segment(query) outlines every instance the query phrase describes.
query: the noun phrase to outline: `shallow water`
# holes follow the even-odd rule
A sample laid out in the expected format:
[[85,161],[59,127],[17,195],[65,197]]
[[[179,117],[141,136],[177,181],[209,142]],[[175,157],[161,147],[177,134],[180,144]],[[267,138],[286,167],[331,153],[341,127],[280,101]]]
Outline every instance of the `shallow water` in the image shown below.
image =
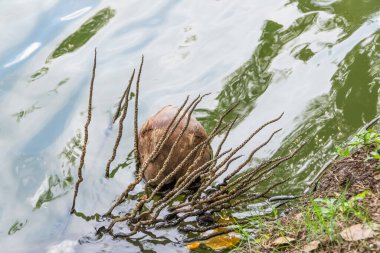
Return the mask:
[[[112,115],[133,68],[138,66],[141,55],[145,56],[140,99],[140,124],[160,107],[168,104],[179,105],[188,94],[194,97],[200,93],[212,92],[202,103],[196,114],[208,130],[213,127],[218,116],[233,103],[240,101],[237,112],[241,117],[227,142],[227,147],[239,144],[243,137],[260,125],[284,112],[284,116],[279,122],[268,128],[243,150],[243,154],[265,139],[274,129],[283,128],[273,141],[259,152],[252,166],[259,160],[287,153],[299,143],[307,143],[295,158],[280,168],[273,177],[273,181],[290,177],[290,181],[272,194],[301,194],[324,163],[332,157],[336,145],[344,142],[363,125],[379,114],[380,62],[380,0],[266,1],[178,1],[174,0],[160,1],[17,1],[0,1],[0,151],[1,170],[0,187],[0,243],[4,252],[160,252],[187,252],[188,250],[178,243],[185,235],[169,230],[141,233],[127,241],[114,241],[107,237],[95,242],[92,238],[97,222],[69,214],[86,112],[88,91],[94,48],[98,49],[98,63],[94,94],[93,117],[90,127],[90,137],[83,183],[79,193],[77,209],[87,215],[104,212],[113,200],[133,178],[133,167],[127,157],[132,148],[132,124],[128,124],[114,166],[121,165],[112,181],[103,177],[106,162],[110,157],[117,128],[111,124]],[[235,216],[246,215],[250,211],[241,211]]]

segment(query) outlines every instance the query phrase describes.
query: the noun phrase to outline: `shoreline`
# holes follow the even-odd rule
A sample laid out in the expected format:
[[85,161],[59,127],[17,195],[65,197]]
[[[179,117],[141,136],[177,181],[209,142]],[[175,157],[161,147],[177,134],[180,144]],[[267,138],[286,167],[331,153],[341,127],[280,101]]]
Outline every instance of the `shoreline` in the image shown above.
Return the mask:
[[[316,181],[309,197],[305,197],[294,205],[291,211],[285,217],[278,217],[277,213],[272,217],[259,219],[254,223],[239,227],[242,238],[240,245],[232,252],[380,252],[380,246],[380,136],[379,131],[367,130],[363,127],[364,131],[359,134],[344,148],[337,147],[337,154],[331,162]],[[248,231],[254,228],[256,236],[251,237],[244,232]]]

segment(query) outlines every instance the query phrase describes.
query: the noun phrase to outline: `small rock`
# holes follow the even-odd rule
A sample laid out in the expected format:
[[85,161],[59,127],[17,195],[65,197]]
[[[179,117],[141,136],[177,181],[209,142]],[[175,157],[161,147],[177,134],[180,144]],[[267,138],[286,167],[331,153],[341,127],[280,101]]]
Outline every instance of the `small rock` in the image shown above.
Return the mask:
[[374,231],[369,227],[365,224],[358,224],[351,226],[343,230],[340,234],[344,240],[349,241],[356,241],[371,238],[374,236]]
[[320,241],[316,240],[315,240],[304,246],[303,251],[306,252],[312,252],[318,249],[318,248],[321,243]]
[[296,239],[289,237],[279,237],[273,241],[272,244],[276,246],[288,245],[295,241],[296,241]]

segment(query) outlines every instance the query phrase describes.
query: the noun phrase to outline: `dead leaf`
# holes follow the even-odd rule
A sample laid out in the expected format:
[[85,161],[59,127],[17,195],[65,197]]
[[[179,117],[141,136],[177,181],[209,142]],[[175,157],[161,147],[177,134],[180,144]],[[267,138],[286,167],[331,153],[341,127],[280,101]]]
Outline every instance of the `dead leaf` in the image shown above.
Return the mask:
[[375,181],[376,180],[380,180],[380,174],[378,174],[374,176]]
[[295,219],[298,221],[302,220],[304,216],[303,217],[303,213],[298,213],[295,215]]
[[289,237],[279,237],[273,241],[272,244],[276,246],[287,245],[295,241],[296,239]]
[[[225,234],[213,237],[205,241],[204,242],[205,245],[210,248],[214,250],[219,250],[226,249],[233,246],[237,245],[240,240],[240,238],[237,233],[231,233]],[[212,233],[220,232],[221,231],[227,230],[227,228],[218,228],[213,230]]]
[[303,251],[306,252],[311,252],[318,249],[318,248],[321,243],[320,241],[316,240],[315,240],[304,246]]
[[374,237],[374,233],[372,229],[366,225],[361,224],[357,224],[343,230],[340,234],[344,240],[349,241],[356,241]]
[[191,250],[198,248],[200,245],[200,243],[199,242],[196,242],[186,245],[186,249],[187,248]]
[[371,226],[374,231],[379,232],[380,232],[380,223],[372,223],[372,225]]

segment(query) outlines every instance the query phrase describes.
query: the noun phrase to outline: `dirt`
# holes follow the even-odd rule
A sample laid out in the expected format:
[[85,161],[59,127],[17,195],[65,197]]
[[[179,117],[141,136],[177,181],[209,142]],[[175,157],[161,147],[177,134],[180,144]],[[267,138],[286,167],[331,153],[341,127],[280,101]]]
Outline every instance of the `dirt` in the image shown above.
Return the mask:
[[316,191],[314,194],[315,197],[333,197],[346,190],[347,198],[350,198],[366,190],[370,190],[373,193],[369,195],[364,199],[364,204],[372,221],[380,223],[380,169],[376,169],[380,165],[380,161],[375,159],[368,159],[369,155],[368,149],[361,148],[349,157],[344,159],[335,161],[332,166],[323,176],[318,183]]
[[[367,195],[363,201],[363,206],[365,206],[372,224],[380,224],[380,169],[376,169],[380,165],[380,161],[376,159],[369,159],[370,155],[369,150],[373,150],[373,147],[368,148],[361,148],[348,157],[334,162],[331,167],[322,177],[318,183],[314,197],[335,197],[345,191],[347,199],[348,199],[368,190],[372,192],[372,194]],[[317,252],[380,252],[380,237],[378,235],[373,238],[356,242],[350,242],[344,241],[342,245],[326,246]],[[358,223],[359,221],[353,218],[352,223]]]
[[344,159],[335,161],[332,165],[330,169],[328,169],[318,183],[316,191],[314,195],[316,197],[334,197],[338,193],[345,191],[347,192],[347,197],[349,198],[358,194],[366,190],[369,190],[373,192],[379,192],[380,188],[380,170],[375,167],[379,165],[379,160],[373,159],[368,159],[369,155],[369,149],[361,148],[349,157]]
[[[347,200],[365,191],[372,192],[364,198],[361,203],[366,208],[372,224],[380,227],[380,169],[376,168],[380,165],[380,161],[375,159],[368,159],[372,147],[359,149],[347,158],[335,160],[332,164],[322,176],[318,182],[316,190],[313,194],[313,198],[336,198],[345,192]],[[307,232],[305,228],[297,228],[298,221],[303,221],[303,213],[299,210],[304,206],[308,205],[310,198],[306,198],[286,216],[280,219],[282,226],[287,228],[285,234],[274,226],[268,225],[266,233],[271,236],[267,241],[260,245],[256,245],[249,251],[245,248],[245,252],[305,252],[303,249],[309,246],[310,242],[307,242]],[[317,240],[318,248],[311,252],[380,252],[380,234],[378,230],[373,238],[352,242],[341,239],[337,242],[332,243],[326,238],[320,238]],[[297,242],[282,248],[274,247],[272,242],[280,236],[295,237]],[[353,224],[364,223],[357,218],[353,218],[348,224],[342,224],[341,230]]]

